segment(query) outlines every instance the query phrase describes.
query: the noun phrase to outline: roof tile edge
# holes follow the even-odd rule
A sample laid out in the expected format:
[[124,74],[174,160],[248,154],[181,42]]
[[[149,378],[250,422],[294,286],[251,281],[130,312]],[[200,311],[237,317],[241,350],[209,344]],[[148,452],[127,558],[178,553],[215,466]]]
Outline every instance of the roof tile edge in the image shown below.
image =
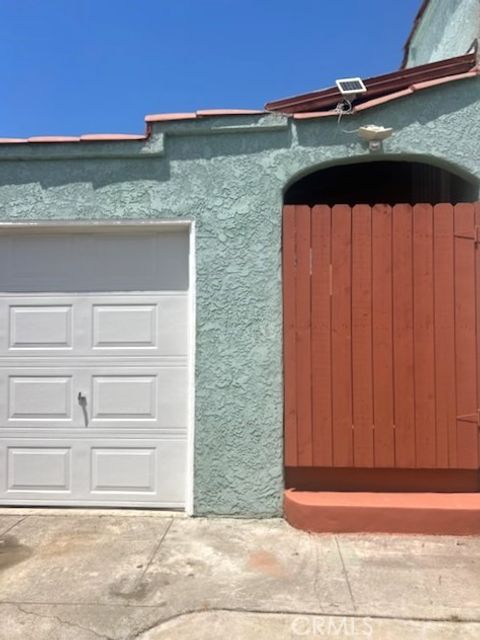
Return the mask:
[[262,115],[268,112],[262,110],[240,109],[212,109],[208,110],[198,110],[194,112],[149,114],[145,118],[145,123],[166,122],[184,120],[191,120],[209,117],[234,116],[249,115]]

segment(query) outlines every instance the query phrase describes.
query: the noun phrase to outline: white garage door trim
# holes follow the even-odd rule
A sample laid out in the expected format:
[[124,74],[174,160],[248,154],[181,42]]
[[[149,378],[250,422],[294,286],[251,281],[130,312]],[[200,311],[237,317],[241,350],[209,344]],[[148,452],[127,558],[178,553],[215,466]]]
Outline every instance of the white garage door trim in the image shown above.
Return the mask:
[[[136,232],[150,228],[156,231],[174,231],[183,228],[188,232],[189,240],[188,270],[189,282],[187,294],[189,311],[188,317],[188,404],[186,446],[187,450],[185,511],[189,514],[193,513],[194,443],[194,434],[195,396],[194,392],[195,380],[195,278],[196,274],[195,263],[195,223],[190,220],[167,220],[141,221],[129,220],[89,221],[49,221],[0,222],[0,234],[17,234],[66,233],[70,234],[81,233],[106,233],[125,234],[129,232]],[[90,506],[99,506],[94,502],[88,501]],[[24,504],[33,504],[27,499]],[[43,504],[48,505],[50,501],[46,500]],[[129,506],[125,502],[121,502],[123,506]],[[51,500],[51,504],[60,504]],[[17,505],[23,501],[15,501]],[[105,505],[104,500],[101,505]]]

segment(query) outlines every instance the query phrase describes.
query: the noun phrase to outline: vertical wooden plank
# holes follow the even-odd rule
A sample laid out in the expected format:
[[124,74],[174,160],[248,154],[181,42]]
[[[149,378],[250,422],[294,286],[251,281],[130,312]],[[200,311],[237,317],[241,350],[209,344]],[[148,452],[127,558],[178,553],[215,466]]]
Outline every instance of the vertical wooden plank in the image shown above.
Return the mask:
[[392,306],[392,208],[385,205],[374,205],[372,212],[372,294],[373,352],[374,421],[374,447],[375,467],[393,467],[395,462],[393,374],[393,329]]
[[436,468],[447,468],[456,464],[456,405],[455,382],[455,337],[454,268],[453,206],[449,204],[435,205],[433,214],[434,232],[434,307],[435,373],[436,386],[435,391],[436,413]]
[[414,206],[413,216],[414,220],[414,344],[415,370],[415,405],[416,427],[416,459],[418,468],[434,468],[436,464],[435,383],[434,316],[433,285],[433,209],[431,205],[421,204]]
[[289,205],[284,207],[283,214],[283,307],[284,351],[284,398],[285,462],[285,466],[296,466],[298,461],[297,448],[297,424],[296,401],[296,306],[295,283],[296,263],[295,244],[296,240],[295,217],[295,206]]
[[[480,245],[477,243],[475,254],[475,283],[476,303],[475,307],[476,315],[476,351],[477,355],[476,360],[477,401],[477,408],[480,408],[480,332]],[[474,203],[476,235],[477,242],[480,239],[480,202]],[[477,432],[477,465],[480,469],[480,428]]]
[[296,378],[298,466],[311,466],[313,462],[311,383],[311,286],[310,282],[311,238],[311,211],[309,207],[301,205],[296,207]]
[[372,253],[371,232],[372,210],[368,205],[356,205],[352,211],[352,373],[353,405],[353,433],[354,467],[374,467],[372,356]]
[[331,466],[333,461],[332,438],[332,406],[331,383],[331,313],[330,276],[331,252],[331,209],[327,206],[320,205],[314,207],[312,213],[312,394],[313,466]]
[[[477,383],[476,295],[475,269],[476,265],[475,228],[475,210],[473,204],[460,204],[455,206],[454,215],[455,247],[455,327],[457,416],[471,415],[473,421],[478,408]],[[478,452],[478,425],[472,422],[457,419],[457,468],[471,469],[478,468],[479,459]]]
[[395,467],[400,468],[414,468],[416,463],[415,436],[414,344],[413,333],[413,214],[411,205],[401,204],[393,206],[393,317],[394,365],[395,447]]
[[351,467],[353,463],[352,408],[352,373],[351,350],[351,208],[345,205],[335,205],[332,210],[332,375],[332,410],[333,432],[333,465],[339,467]]

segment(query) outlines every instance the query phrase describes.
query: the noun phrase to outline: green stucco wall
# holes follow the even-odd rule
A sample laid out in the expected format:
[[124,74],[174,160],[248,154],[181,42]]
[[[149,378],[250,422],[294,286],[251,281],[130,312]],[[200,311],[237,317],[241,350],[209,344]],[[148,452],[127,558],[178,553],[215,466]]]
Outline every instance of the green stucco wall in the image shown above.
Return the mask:
[[[191,219],[196,221],[197,315],[195,466],[195,513],[252,516],[269,516],[281,513],[283,488],[281,288],[281,222],[283,189],[297,176],[324,165],[360,160],[417,158],[448,166],[480,179],[480,111],[478,101],[480,82],[476,78],[434,88],[337,122],[335,117],[299,121],[278,115],[219,117],[154,125],[153,135],[148,142],[0,145],[0,216],[2,220],[131,219]],[[384,153],[372,154],[355,134],[343,132],[368,123],[394,127],[395,133],[385,144]]]
[[406,66],[411,67],[466,54],[475,39],[480,37],[480,0],[431,0],[415,32],[410,44]]

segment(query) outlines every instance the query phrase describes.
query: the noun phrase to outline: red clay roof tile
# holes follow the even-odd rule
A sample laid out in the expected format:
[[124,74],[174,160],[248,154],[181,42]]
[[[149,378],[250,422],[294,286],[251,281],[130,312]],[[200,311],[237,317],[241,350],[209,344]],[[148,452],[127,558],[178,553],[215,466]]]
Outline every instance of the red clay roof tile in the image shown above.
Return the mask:
[[164,122],[178,120],[188,120],[206,117],[226,116],[249,115],[259,115],[265,113],[263,110],[237,109],[210,109],[208,110],[197,110],[196,112],[180,113],[164,113],[147,115],[145,118],[146,123],[153,122]]
[[84,134],[79,137],[79,141],[116,141],[121,140],[125,141],[134,140],[140,140],[145,139],[145,135],[141,134]]
[[35,136],[27,138],[27,142],[34,143],[48,143],[69,142],[78,142],[80,137],[72,136]]
[[217,116],[240,115],[257,115],[265,113],[263,110],[237,109],[212,109],[210,110],[199,110],[195,112],[198,117],[213,116]]
[[188,120],[197,118],[196,113],[192,112],[193,113],[174,113],[152,114],[148,115],[144,118],[146,123],[159,122],[179,120]]
[[2,137],[4,138],[0,138],[0,144],[23,144],[28,142],[29,141],[25,138],[14,138]]

